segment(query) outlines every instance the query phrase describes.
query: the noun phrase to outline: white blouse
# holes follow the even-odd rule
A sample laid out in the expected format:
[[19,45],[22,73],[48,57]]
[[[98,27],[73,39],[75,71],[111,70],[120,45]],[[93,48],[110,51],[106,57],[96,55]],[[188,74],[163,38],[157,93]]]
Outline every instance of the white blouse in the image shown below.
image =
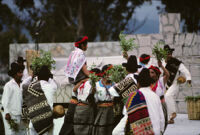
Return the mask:
[[[108,90],[112,85],[107,86],[109,85],[107,85],[106,88],[105,88],[103,84],[102,85],[102,80],[101,80],[97,82],[96,85],[96,89],[95,98],[97,102],[100,101],[112,101],[113,97],[113,95],[112,97]],[[107,89],[107,90],[105,89],[108,88]]]

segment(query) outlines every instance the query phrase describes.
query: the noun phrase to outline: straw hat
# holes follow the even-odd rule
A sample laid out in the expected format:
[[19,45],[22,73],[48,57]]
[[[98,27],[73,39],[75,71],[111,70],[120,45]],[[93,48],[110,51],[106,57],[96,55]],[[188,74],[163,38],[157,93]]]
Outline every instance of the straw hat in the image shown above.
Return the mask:
[[53,111],[55,118],[57,118],[61,117],[65,115],[65,111],[63,106],[61,105],[57,105],[53,107]]

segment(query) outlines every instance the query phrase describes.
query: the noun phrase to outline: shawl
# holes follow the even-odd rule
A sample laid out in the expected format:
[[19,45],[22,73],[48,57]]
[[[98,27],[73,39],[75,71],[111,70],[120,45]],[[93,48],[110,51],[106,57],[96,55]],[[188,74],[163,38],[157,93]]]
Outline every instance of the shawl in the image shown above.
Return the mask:
[[66,65],[65,73],[67,77],[71,77],[71,78],[75,79],[81,69],[85,63],[86,62],[86,58],[82,50],[78,48],[75,48],[75,50],[71,52],[71,53],[67,62],[67,67]]
[[128,115],[128,121],[130,125],[130,128],[134,135],[154,135],[153,128],[149,115],[147,106],[145,98],[141,91],[135,91],[130,94],[126,104],[126,107]]
[[128,77],[124,79],[118,83],[115,84],[113,88],[117,91],[120,96],[121,98],[122,96],[122,100],[124,103],[125,104],[129,96],[129,94],[137,89],[137,86],[133,79],[130,77]]
[[172,85],[175,78],[178,70],[181,63],[181,61],[179,61],[179,60],[175,58],[171,58],[167,63],[167,64],[165,68],[169,71],[170,76],[167,82],[167,88],[168,88]]
[[45,95],[41,87],[40,82],[41,81],[34,81],[26,88],[23,93],[24,97],[25,105],[26,103],[28,116],[29,117],[32,123],[34,128],[39,135],[41,135],[47,131],[53,126],[53,113],[48,103]]

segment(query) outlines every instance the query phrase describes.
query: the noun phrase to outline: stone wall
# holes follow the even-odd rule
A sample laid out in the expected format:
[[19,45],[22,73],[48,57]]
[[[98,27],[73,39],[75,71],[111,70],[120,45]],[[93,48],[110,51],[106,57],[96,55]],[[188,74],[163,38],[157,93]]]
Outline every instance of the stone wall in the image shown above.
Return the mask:
[[[191,88],[186,85],[181,85],[179,94],[177,96],[177,107],[179,112],[183,113],[187,113],[186,104],[183,97],[190,95],[200,95],[200,83],[198,83],[200,79],[200,35],[192,33],[180,33],[179,24],[177,27],[177,20],[181,21],[180,20],[180,15],[174,14],[165,14],[160,16],[160,22],[163,22],[160,25],[160,34],[146,34],[128,35],[127,38],[134,38],[135,40],[134,42],[139,45],[139,48],[127,53],[136,55],[138,57],[143,53],[152,54],[152,48],[158,41],[162,41],[170,45],[173,49],[175,47],[174,56],[180,59],[190,71],[192,75],[192,86]],[[56,61],[56,69],[54,72],[55,79],[59,85],[59,89],[56,94],[55,98],[55,102],[68,102],[71,95],[71,88],[72,86],[68,83],[66,78],[64,74],[64,68],[66,64],[68,56],[73,49],[73,43],[45,43],[43,44],[39,44],[39,48],[46,51],[51,51],[53,56]],[[126,60],[122,58],[121,54],[122,54],[118,41],[114,42],[88,42],[88,49],[86,53],[87,58],[88,66],[95,64],[100,67],[105,64],[111,63],[112,64],[120,64]],[[18,57],[16,56],[25,56],[25,50],[30,49],[34,49],[34,44],[10,44],[10,63]],[[152,57],[150,64],[156,64],[156,60]],[[174,28],[174,31],[170,28],[167,30],[169,26]],[[167,21],[167,23],[164,22]]]

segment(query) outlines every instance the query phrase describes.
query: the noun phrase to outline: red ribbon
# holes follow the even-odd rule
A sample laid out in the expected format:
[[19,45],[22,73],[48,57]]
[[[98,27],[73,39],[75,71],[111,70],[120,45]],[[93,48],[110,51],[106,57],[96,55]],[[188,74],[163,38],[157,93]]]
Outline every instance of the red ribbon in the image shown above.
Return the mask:
[[150,59],[150,56],[143,58],[140,57],[140,62],[144,61],[145,60]]
[[78,47],[80,43],[84,42],[84,41],[89,39],[87,38],[89,37],[85,36],[80,40],[81,41],[75,42],[75,47]]
[[150,69],[156,70],[160,75],[161,73],[161,71],[157,68],[151,65],[149,68]]

